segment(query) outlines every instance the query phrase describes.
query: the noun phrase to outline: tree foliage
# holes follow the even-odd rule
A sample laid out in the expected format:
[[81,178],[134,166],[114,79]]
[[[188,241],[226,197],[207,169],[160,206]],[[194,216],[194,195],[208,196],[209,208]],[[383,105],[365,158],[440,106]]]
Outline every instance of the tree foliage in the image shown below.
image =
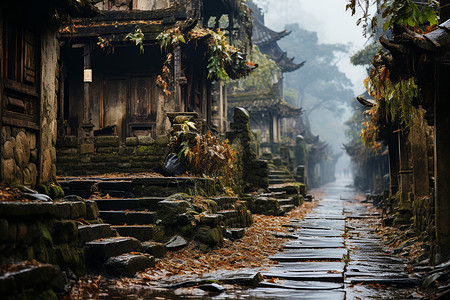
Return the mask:
[[301,60],[305,60],[306,64],[298,71],[285,74],[285,78],[286,88],[295,89],[298,93],[299,97],[297,102],[292,104],[305,107],[305,114],[309,115],[313,111],[317,109],[325,109],[334,112],[338,114],[343,106],[353,97],[353,93],[351,89],[351,83],[344,73],[340,71],[337,65],[340,55],[347,53],[348,49],[348,45],[340,44],[319,44],[317,33],[308,31],[299,27],[298,24],[292,24],[285,27],[292,32],[288,38],[279,41],[280,47]]
[[266,92],[270,91],[272,87],[274,82],[278,82],[279,78],[280,70],[276,63],[265,55],[260,52],[259,48],[253,44],[251,56],[253,61],[258,65],[258,68],[247,76],[243,78],[239,81],[239,84],[234,86],[234,89],[244,90],[245,91],[253,91]]
[[[417,4],[412,0],[375,0],[371,2],[370,0],[347,0],[346,10],[350,10],[352,15],[355,15],[358,10],[363,14],[357,20],[357,25],[362,25],[363,31],[363,35],[365,36],[369,33],[373,33],[375,28],[381,25],[384,32],[388,29],[392,29],[395,24],[406,24],[412,29],[419,30],[420,24],[428,23],[432,27],[438,25],[438,18],[436,12],[439,4],[438,1],[430,0]],[[376,13],[371,16],[370,9],[371,5],[376,6]]]

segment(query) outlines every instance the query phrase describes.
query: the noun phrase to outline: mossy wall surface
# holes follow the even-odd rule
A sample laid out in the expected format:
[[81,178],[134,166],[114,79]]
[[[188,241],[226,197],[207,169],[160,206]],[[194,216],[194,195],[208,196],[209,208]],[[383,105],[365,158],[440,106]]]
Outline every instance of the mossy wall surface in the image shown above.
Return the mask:
[[4,262],[10,259],[25,260],[36,260],[42,263],[46,263],[57,264],[64,270],[68,268],[78,275],[83,275],[86,270],[84,255],[84,251],[78,241],[78,222],[75,220],[80,218],[87,219],[88,217],[98,215],[91,209],[98,210],[95,205],[88,205],[84,202],[57,202],[53,203],[43,202],[0,202],[0,262]]
[[115,172],[130,173],[149,172],[162,164],[165,154],[166,146],[168,141],[167,137],[163,136],[157,137],[155,141],[149,137],[133,137],[127,138],[125,143],[121,144],[118,136],[108,136],[91,138],[86,140],[68,136],[58,139],[57,144],[57,174],[63,176],[97,175],[107,173],[117,173]]

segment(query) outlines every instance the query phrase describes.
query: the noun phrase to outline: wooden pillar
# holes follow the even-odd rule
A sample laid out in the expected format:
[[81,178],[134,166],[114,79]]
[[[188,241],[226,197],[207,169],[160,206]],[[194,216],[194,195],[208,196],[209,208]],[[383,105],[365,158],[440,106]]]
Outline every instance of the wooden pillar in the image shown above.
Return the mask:
[[83,83],[84,81],[83,87],[84,91],[83,102],[83,120],[81,125],[83,136],[81,137],[91,137],[93,132],[94,125],[92,123],[90,91],[90,85],[92,81],[91,56],[91,48],[89,43],[85,43],[83,47],[84,74]]
[[410,153],[411,149],[407,135],[403,132],[399,132],[398,137],[399,135],[398,143],[399,141],[399,181],[400,201],[397,208],[398,212],[397,216],[395,220],[398,224],[409,224],[412,216],[412,205],[410,200],[412,193],[412,169],[410,163]]
[[450,174],[450,111],[450,90],[448,86],[450,75],[450,65],[444,64],[437,64],[437,79],[435,105],[434,109],[435,139],[435,201],[437,245],[438,243],[436,262],[438,263],[447,259],[450,257],[450,186],[449,182]]
[[412,125],[410,131],[409,138],[411,145],[411,154],[413,174],[413,186],[414,198],[417,198],[429,196],[429,184],[427,150],[427,139],[426,135],[427,127],[425,119],[423,117],[423,110],[413,110],[412,115]]
[[224,101],[223,88],[223,84],[221,81],[219,84],[219,131],[220,133],[224,133]]
[[[390,191],[391,195],[395,195],[398,191],[399,179],[399,159],[398,136],[398,132],[396,133],[391,133],[389,138],[390,138],[388,147],[389,159],[389,165],[390,185]],[[392,130],[395,127],[391,126]]]

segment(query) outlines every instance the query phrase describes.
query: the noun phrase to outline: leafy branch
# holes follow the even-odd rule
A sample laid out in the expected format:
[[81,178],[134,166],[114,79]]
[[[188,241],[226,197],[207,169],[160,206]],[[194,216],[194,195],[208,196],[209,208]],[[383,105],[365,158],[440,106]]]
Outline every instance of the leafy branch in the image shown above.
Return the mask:
[[125,36],[125,40],[129,40],[134,41],[136,45],[139,45],[141,55],[143,52],[144,54],[144,47],[143,42],[145,38],[143,33],[139,26],[136,26],[133,32],[128,33],[126,37]]
[[[357,11],[362,11],[362,16],[356,20],[357,25],[362,24],[363,34],[366,37],[370,30],[373,35],[380,22],[384,32],[389,28],[393,28],[394,25],[399,24],[407,25],[410,29],[421,32],[420,26],[429,22],[429,25],[426,31],[431,31],[438,23],[438,17],[436,12],[439,5],[438,1],[434,0],[428,0],[426,4],[418,5],[411,0],[375,0],[371,3],[370,0],[347,0],[346,10],[350,10],[352,15],[355,15]],[[376,5],[376,14],[372,16],[369,11],[369,9],[372,4]]]

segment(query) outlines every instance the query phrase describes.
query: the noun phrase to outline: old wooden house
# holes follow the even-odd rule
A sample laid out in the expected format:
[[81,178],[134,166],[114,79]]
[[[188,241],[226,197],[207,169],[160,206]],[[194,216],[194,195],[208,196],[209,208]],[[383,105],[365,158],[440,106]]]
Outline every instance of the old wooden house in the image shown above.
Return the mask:
[[[390,70],[390,79],[395,83],[412,78],[419,91],[409,104],[403,104],[408,110],[407,121],[382,118],[379,122],[380,131],[379,138],[388,147],[389,163],[389,198],[384,203],[384,210],[392,215],[389,221],[399,224],[411,224],[413,228],[423,233],[424,242],[429,253],[438,262],[449,258],[450,240],[450,223],[448,217],[450,207],[448,199],[449,187],[447,182],[449,166],[448,154],[449,150],[449,94],[448,83],[450,79],[449,63],[450,59],[450,12],[447,5],[443,5],[440,15],[442,23],[430,32],[421,35],[402,25],[396,25],[394,35],[390,38],[383,36],[379,40],[389,53],[380,57],[376,62]],[[390,112],[385,108],[386,103],[385,99],[378,103],[369,102],[359,99],[367,106],[378,106],[379,110]]]
[[286,120],[290,118],[294,119],[302,113],[301,108],[297,108],[287,103],[283,97],[283,73],[298,70],[304,63],[297,64],[293,62],[293,58],[288,58],[287,53],[282,51],[276,42],[290,33],[285,30],[279,33],[274,31],[264,25],[264,16],[258,7],[252,1],[245,4],[250,8],[252,16],[253,31],[252,40],[253,44],[257,46],[261,52],[274,62],[275,62],[279,70],[272,79],[272,83],[270,89],[266,91],[257,90],[243,91],[239,90],[236,92],[230,91],[228,95],[228,109],[231,110],[238,106],[244,107],[249,111],[251,120],[251,130],[259,132],[261,145],[261,152],[267,151],[277,154],[283,136],[287,136],[288,128],[288,123]]
[[[60,150],[61,174],[68,173],[75,167],[78,174],[113,171],[143,171],[155,166],[161,159],[161,151],[140,153],[147,157],[143,163],[133,161],[131,156],[125,161],[122,169],[111,163],[109,167],[92,164],[91,155],[100,154],[98,150],[117,154],[120,146],[127,147],[128,154],[136,153],[137,146],[153,147],[155,138],[160,146],[165,146],[164,139],[171,127],[166,113],[190,112],[195,117],[197,124],[205,130],[210,128],[212,121],[212,92],[214,76],[208,73],[210,53],[208,49],[208,34],[200,34],[189,41],[183,39],[166,48],[162,47],[157,38],[162,32],[175,32],[185,36],[194,28],[221,30],[230,45],[234,45],[236,50],[227,71],[229,78],[237,78],[250,70],[244,63],[251,33],[251,26],[246,8],[239,1],[225,0],[203,1],[170,1],[136,0],[114,1],[107,0],[96,4],[102,13],[94,18],[76,19],[60,31],[61,55],[61,83],[63,87],[59,102]],[[82,167],[77,164],[73,157],[86,157]],[[110,146],[115,148],[102,149]]]
[[65,0],[57,1],[38,0],[40,1],[1,1],[0,6],[0,95],[1,159],[1,183],[5,185],[23,184],[34,187],[38,182],[48,182],[56,177],[56,153],[55,148],[57,132],[56,120],[57,108],[57,97],[59,89],[59,49],[57,34],[59,24],[69,16],[76,17],[96,15],[96,10],[86,1]]

